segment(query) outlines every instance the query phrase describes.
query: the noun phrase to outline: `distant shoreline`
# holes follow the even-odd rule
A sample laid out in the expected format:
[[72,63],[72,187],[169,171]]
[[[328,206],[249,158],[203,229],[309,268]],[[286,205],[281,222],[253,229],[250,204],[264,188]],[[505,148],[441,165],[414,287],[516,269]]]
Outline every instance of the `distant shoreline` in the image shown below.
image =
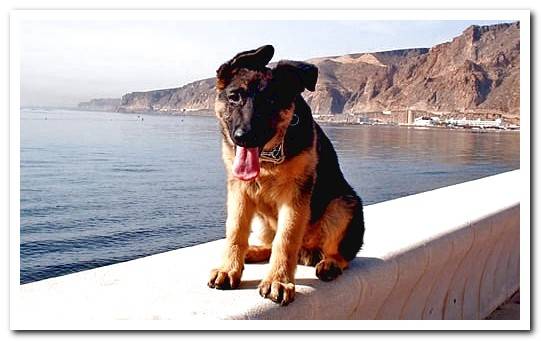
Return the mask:
[[[156,111],[138,112],[122,112],[104,111],[83,109],[75,107],[76,108],[58,107],[25,107],[20,110],[63,110],[83,112],[99,114],[121,114],[135,116],[133,115],[142,116],[147,115],[152,116],[187,117],[214,117],[214,112],[210,110],[193,110],[182,112],[160,112]],[[470,131],[475,133],[494,132],[520,132],[520,129],[502,129],[488,128],[480,129],[460,127],[441,126],[419,126],[411,124],[395,124],[389,123],[367,124],[359,124],[358,122],[354,122],[321,120],[314,118],[317,123],[324,126],[383,126],[390,127],[411,128],[419,130],[432,129],[452,130],[465,131]]]

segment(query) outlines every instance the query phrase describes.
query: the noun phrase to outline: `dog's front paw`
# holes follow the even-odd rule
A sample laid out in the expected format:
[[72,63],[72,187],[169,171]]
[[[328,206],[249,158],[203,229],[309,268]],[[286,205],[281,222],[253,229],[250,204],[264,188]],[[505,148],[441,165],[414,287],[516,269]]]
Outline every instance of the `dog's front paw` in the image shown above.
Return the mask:
[[210,277],[208,282],[208,286],[212,288],[223,289],[233,289],[237,288],[240,284],[241,280],[242,271],[232,270],[213,269],[211,272]]
[[295,285],[292,283],[287,283],[274,280],[263,280],[259,285],[259,292],[262,297],[267,298],[274,302],[285,306],[294,300],[295,294]]

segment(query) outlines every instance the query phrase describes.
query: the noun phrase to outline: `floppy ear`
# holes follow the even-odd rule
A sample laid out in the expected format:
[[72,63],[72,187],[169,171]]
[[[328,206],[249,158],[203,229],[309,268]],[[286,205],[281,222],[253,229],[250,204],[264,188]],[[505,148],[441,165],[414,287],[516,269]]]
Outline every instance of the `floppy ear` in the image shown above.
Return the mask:
[[264,68],[269,62],[272,58],[274,54],[274,49],[272,45],[265,45],[256,49],[242,52],[238,54],[229,61],[230,66],[234,68],[238,68],[259,69]]
[[217,72],[217,86],[223,88],[230,78],[234,69],[243,68],[258,70],[264,69],[274,55],[274,49],[272,45],[265,45],[256,49],[247,51],[241,52],[236,55],[229,61],[221,65]]
[[299,93],[303,92],[305,88],[310,91],[315,91],[315,86],[317,82],[318,74],[318,69],[315,65],[303,62],[296,61],[282,60],[277,65],[273,71],[276,77],[280,78],[285,77],[289,77],[289,81],[293,82],[296,89]]

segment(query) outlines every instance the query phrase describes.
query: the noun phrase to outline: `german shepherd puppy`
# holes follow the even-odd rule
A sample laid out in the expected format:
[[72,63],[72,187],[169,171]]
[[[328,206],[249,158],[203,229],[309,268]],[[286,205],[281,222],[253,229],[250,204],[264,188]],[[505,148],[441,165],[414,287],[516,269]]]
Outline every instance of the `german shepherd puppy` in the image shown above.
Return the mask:
[[[266,67],[274,53],[274,47],[267,45],[254,50],[242,52],[218,68],[217,73],[215,111],[220,123],[222,135],[222,154],[227,174],[227,196],[226,247],[222,264],[219,268],[212,270],[208,284],[212,288],[225,289],[238,288],[245,262],[270,261],[270,270],[259,286],[260,295],[284,306],[295,299],[295,272],[297,263],[314,266],[319,279],[329,282],[341,274],[363,245],[364,226],[362,202],[342,174],[333,146],[318,124],[313,120],[310,108],[301,95],[305,89],[314,92],[319,70],[313,65],[303,62],[282,60],[273,69]],[[248,242],[252,222],[256,220],[264,227],[260,238],[264,245],[250,246]]]

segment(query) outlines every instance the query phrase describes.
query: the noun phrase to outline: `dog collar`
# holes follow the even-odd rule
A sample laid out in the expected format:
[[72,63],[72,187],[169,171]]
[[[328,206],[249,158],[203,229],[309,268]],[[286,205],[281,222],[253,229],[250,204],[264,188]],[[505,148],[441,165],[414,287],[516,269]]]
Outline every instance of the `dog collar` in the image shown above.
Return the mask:
[[283,150],[283,140],[282,142],[275,146],[272,150],[268,151],[262,151],[259,157],[260,161],[270,162],[276,164],[280,164],[285,160],[285,156]]
[[[276,164],[280,164],[284,162],[285,156],[283,147],[284,143],[283,138],[281,142],[272,149],[273,150],[267,151],[262,151],[260,155],[260,161],[269,162]],[[299,118],[295,113],[289,126],[296,126],[299,122]]]

